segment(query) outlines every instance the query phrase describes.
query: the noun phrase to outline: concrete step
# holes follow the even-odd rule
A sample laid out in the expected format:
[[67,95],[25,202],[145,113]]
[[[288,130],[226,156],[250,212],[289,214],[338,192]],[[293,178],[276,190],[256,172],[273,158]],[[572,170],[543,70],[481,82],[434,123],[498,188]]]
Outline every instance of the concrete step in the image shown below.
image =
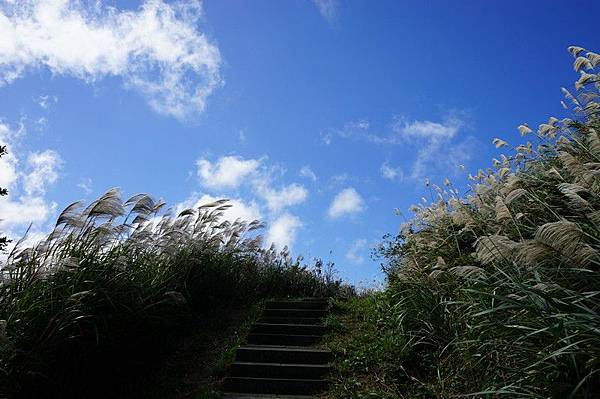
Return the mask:
[[307,346],[314,345],[320,341],[322,337],[321,335],[310,335],[288,334],[277,334],[255,333],[250,333],[247,338],[247,343],[254,345],[271,345],[294,346]]
[[300,317],[263,317],[258,320],[258,323],[281,324],[293,324],[314,325],[321,325],[325,322],[322,318]]
[[300,364],[270,363],[242,362],[235,361],[231,367],[231,377],[251,377],[272,378],[295,379],[320,379],[329,372],[330,368],[328,365]]
[[315,364],[325,364],[332,360],[332,353],[328,350],[312,348],[278,347],[252,346],[240,346],[236,353],[236,361],[249,362],[280,363]]
[[321,309],[282,309],[268,308],[263,311],[263,317],[291,317],[314,318],[323,318],[328,314],[327,310]]
[[327,381],[316,379],[290,379],[268,378],[236,377],[226,377],[223,384],[226,392],[258,393],[271,394],[304,395],[311,395],[316,394],[324,390],[327,385]]
[[296,395],[281,395],[259,394],[255,394],[233,393],[225,393],[220,397],[223,399],[316,399],[316,396]]
[[288,324],[260,323],[255,323],[251,329],[250,333],[253,334],[257,333],[274,334],[283,334],[306,335],[322,335],[326,333],[327,326],[321,325]]
[[265,303],[265,308],[270,309],[307,309],[324,310],[328,308],[329,304],[327,301],[318,301],[270,301]]

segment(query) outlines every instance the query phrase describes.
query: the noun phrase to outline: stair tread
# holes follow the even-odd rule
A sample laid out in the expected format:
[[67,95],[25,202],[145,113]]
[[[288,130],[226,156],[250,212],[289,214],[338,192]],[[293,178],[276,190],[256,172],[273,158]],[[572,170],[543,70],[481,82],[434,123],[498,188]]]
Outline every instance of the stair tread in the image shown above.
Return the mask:
[[307,324],[287,323],[272,323],[258,322],[253,325],[255,326],[286,326],[307,327],[323,327],[325,326],[321,326],[312,324]]
[[312,399],[316,398],[315,396],[297,395],[287,395],[265,394],[255,394],[233,393],[229,393],[225,392],[222,397],[222,399]]
[[297,382],[317,383],[321,384],[327,381],[323,379],[306,379],[302,378],[298,379],[290,378],[280,378],[258,377],[241,377],[229,376],[224,379],[248,380],[255,381],[274,381]]
[[238,347],[238,349],[266,350],[280,351],[299,352],[312,352],[327,353],[331,353],[331,351],[327,349],[315,347],[301,347],[285,345],[256,345],[249,344]]
[[331,368],[329,364],[332,357],[331,351],[321,346],[319,342],[327,330],[323,320],[329,312],[330,304],[328,298],[308,298],[304,299],[280,300],[276,299],[266,302],[266,307],[260,319],[254,323],[245,343],[237,349],[236,360],[232,363],[231,374],[223,380],[223,388],[227,392],[223,397],[227,399],[307,399],[316,398],[315,394],[326,388],[328,383],[324,376]]
[[290,367],[297,367],[316,368],[330,368],[330,366],[326,364],[314,364],[292,363],[284,363],[262,362],[254,362],[240,361],[236,361],[232,364],[237,365],[246,365],[251,366],[249,365],[260,366],[267,366]]
[[309,337],[320,338],[323,336],[320,334],[299,334],[279,333],[269,333],[257,332],[253,332],[248,335],[251,336],[273,336],[280,337],[284,336],[289,337]]

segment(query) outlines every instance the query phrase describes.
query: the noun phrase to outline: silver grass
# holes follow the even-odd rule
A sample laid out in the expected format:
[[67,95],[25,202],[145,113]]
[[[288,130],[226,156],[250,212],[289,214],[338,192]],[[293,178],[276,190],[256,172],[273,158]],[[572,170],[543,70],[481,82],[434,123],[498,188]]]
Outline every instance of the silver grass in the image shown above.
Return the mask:
[[219,199],[219,200],[199,206],[198,209],[212,208],[217,207],[228,202],[230,200],[226,199]]
[[83,206],[82,201],[76,201],[67,206],[59,215],[55,226],[58,226],[62,224],[68,224],[72,220],[80,217],[80,210]]
[[436,269],[429,273],[428,278],[433,280],[437,280],[439,277],[443,276],[446,272],[447,271]]
[[600,54],[599,54],[592,52],[587,52],[586,55],[587,58],[590,62],[592,67],[594,68],[600,65]]
[[177,216],[177,218],[179,218],[190,215],[195,215],[196,211],[193,209],[189,208],[180,212]]
[[585,174],[586,170],[579,160],[574,156],[570,153],[566,151],[559,151],[559,158],[564,165],[567,170],[573,175],[582,177]]
[[502,167],[498,172],[498,176],[501,178],[505,178],[507,175],[511,173],[511,169],[508,167]]
[[532,130],[527,124],[523,124],[518,126],[519,133],[523,136],[530,134],[532,131]]
[[476,253],[476,259],[484,265],[492,264],[498,262],[503,262],[513,258],[517,247],[516,243],[505,236],[499,235],[482,236],[475,242]]
[[577,57],[581,52],[585,51],[585,49],[581,47],[577,46],[569,46],[568,49],[569,53],[570,53],[574,56],[572,57]]
[[586,91],[584,92],[580,92],[578,96],[581,102],[587,103],[595,101],[598,97],[598,94],[594,92],[590,91]]
[[508,143],[505,141],[499,138],[495,138],[493,141],[493,144],[497,147],[495,148],[499,148],[503,147],[508,146]]
[[512,217],[510,211],[500,196],[496,196],[495,213],[496,211],[496,220],[500,222],[507,220],[510,220]]
[[589,130],[588,128],[588,133],[586,136],[588,146],[590,151],[595,155],[600,156],[600,138],[596,130],[592,128],[590,128]]
[[136,197],[134,201],[130,202],[131,198],[125,203],[125,205],[133,204],[131,212],[140,214],[145,215],[149,215],[155,212],[156,202],[147,194],[138,194],[132,198]]
[[557,187],[562,194],[566,197],[571,205],[576,209],[581,208],[582,211],[589,210],[591,206],[588,201],[587,201],[580,196],[579,193],[584,193],[588,191],[585,188],[577,184],[569,183],[560,183]]
[[568,151],[573,150],[573,143],[570,139],[565,136],[560,136],[556,143],[558,147],[558,148],[564,151]]
[[113,188],[108,191],[97,200],[88,206],[84,212],[84,214],[91,218],[100,217],[116,218],[116,217],[124,215],[125,211],[120,198],[120,193],[118,188]]
[[454,275],[461,277],[472,279],[483,277],[486,275],[485,271],[483,268],[475,266],[457,266],[449,269],[448,272]]
[[565,220],[556,222],[546,223],[537,229],[535,235],[535,240],[552,248],[564,256],[567,260],[574,261],[581,265],[586,266],[593,260],[597,258],[597,251],[595,250],[585,242],[585,236],[582,230],[576,223]]
[[445,269],[447,268],[447,264],[443,258],[444,257],[438,256],[436,262],[436,263],[434,266],[435,269]]
[[584,106],[583,111],[588,117],[590,117],[599,113],[600,111],[600,104],[594,101],[590,101]]
[[600,226],[600,213],[599,209],[594,211],[587,214],[586,215],[587,218],[594,223],[597,227]]
[[575,59],[573,67],[576,72],[580,72],[583,68],[589,69],[593,69],[592,64],[589,59],[583,56],[580,56]]
[[141,224],[146,222],[149,220],[147,215],[143,214],[138,214],[131,223],[134,224]]
[[580,78],[575,82],[575,86],[577,90],[580,90],[588,84],[596,82],[598,79],[597,75],[593,74],[591,74],[581,71],[580,74]]
[[544,176],[552,178],[556,178],[560,180],[565,180],[558,170],[554,167],[553,167],[543,173],[546,175]]
[[581,106],[580,102],[565,88],[563,87],[561,90],[566,98],[572,102],[575,106],[580,108]]
[[505,197],[505,202],[506,204],[510,204],[520,198],[526,195],[527,195],[527,190],[526,190],[522,188],[517,188],[513,190]]

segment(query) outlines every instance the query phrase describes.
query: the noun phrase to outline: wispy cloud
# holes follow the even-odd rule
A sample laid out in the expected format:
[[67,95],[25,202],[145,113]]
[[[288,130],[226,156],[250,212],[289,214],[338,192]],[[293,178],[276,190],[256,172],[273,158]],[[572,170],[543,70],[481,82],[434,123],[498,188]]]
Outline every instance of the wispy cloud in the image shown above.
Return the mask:
[[317,8],[322,17],[326,19],[330,24],[334,21],[337,15],[338,4],[338,0],[313,0],[313,2]]
[[367,249],[367,239],[356,239],[346,253],[345,258],[350,262],[354,264],[360,264],[364,263],[365,257],[365,252]]
[[387,162],[385,162],[381,165],[380,170],[381,176],[389,180],[403,180],[404,176],[404,174],[401,168],[392,166]]
[[51,107],[50,106],[58,102],[58,98],[57,96],[49,95],[41,95],[35,100],[42,109],[47,110]]
[[304,225],[298,217],[285,212],[284,214],[275,219],[270,225],[266,238],[266,244],[274,243],[279,250],[286,246],[291,248],[296,239],[297,231]]
[[45,224],[56,209],[57,203],[48,200],[45,196],[47,188],[55,183],[59,177],[58,172],[62,166],[62,160],[56,151],[48,150],[30,153],[23,163],[23,158],[17,149],[17,141],[24,133],[22,128],[17,131],[12,130],[8,124],[0,121],[0,142],[7,146],[8,153],[0,159],[0,187],[9,188],[9,194],[0,201],[0,230],[4,231],[12,238],[19,238],[31,223],[30,238],[42,238]]
[[332,134],[329,132],[321,132],[320,135],[320,139],[321,143],[327,146],[331,145],[332,141]]
[[85,179],[81,179],[77,186],[79,188],[83,191],[86,196],[90,194],[93,191],[92,188],[93,183],[91,178],[83,178]]
[[299,204],[305,201],[308,196],[308,191],[302,186],[295,183],[285,186],[280,189],[274,189],[263,181],[255,183],[255,191],[264,199],[269,210],[273,212],[277,212],[287,207]]
[[315,182],[317,181],[317,177],[316,175],[310,166],[306,165],[300,169],[299,174],[302,177],[307,178]]
[[197,168],[197,174],[202,183],[205,187],[214,189],[235,188],[242,184],[247,177],[257,170],[261,163],[261,159],[245,159],[235,156],[223,156],[215,163],[203,158],[197,160],[196,164]]
[[458,164],[468,161],[471,157],[469,149],[474,140],[470,137],[461,137],[460,133],[466,124],[464,120],[466,112],[450,112],[442,121],[422,120],[410,120],[404,117],[394,117],[392,123],[382,132],[374,132],[369,121],[365,119],[348,122],[340,129],[329,129],[325,134],[334,135],[347,140],[367,142],[379,146],[391,146],[400,145],[413,148],[412,152],[416,154],[412,161],[412,166],[405,172],[386,163],[381,166],[380,172],[383,177],[389,179],[420,179],[428,175],[434,175],[448,168],[457,169]]
[[281,184],[280,179],[285,173],[285,169],[277,165],[268,165],[265,157],[258,159],[247,159],[237,156],[223,156],[213,162],[203,157],[197,161],[197,171],[202,187],[212,192],[201,197],[197,193],[185,202],[186,207],[195,207],[204,202],[218,198],[236,198],[230,203],[234,206],[227,211],[245,220],[251,217],[267,222],[268,227],[264,244],[269,247],[273,242],[279,250],[286,246],[291,247],[296,238],[296,234],[303,224],[300,218],[286,211],[287,209],[300,204],[307,200],[309,193],[305,187],[299,183]]
[[27,163],[30,169],[29,173],[23,176],[23,187],[27,196],[44,195],[46,190],[47,185],[53,184],[58,178],[58,170],[62,164],[62,160],[56,152],[52,150],[44,150],[46,151],[30,153],[27,159]]
[[343,216],[359,213],[365,209],[365,204],[364,200],[354,188],[350,187],[339,192],[333,200],[328,210],[329,217],[334,218],[339,218]]
[[[197,1],[178,1],[168,4],[160,0],[145,0],[137,11],[121,11],[98,2],[84,2],[73,0],[21,1],[0,3],[0,66],[0,85],[10,83],[21,76],[29,69],[47,68],[54,74],[66,75],[92,82],[108,76],[118,76],[122,78],[125,87],[134,89],[142,94],[156,112],[180,118],[185,118],[204,109],[208,97],[222,82],[220,75],[221,57],[218,49],[197,27],[202,14],[201,4]],[[48,103],[42,98],[41,107]]]

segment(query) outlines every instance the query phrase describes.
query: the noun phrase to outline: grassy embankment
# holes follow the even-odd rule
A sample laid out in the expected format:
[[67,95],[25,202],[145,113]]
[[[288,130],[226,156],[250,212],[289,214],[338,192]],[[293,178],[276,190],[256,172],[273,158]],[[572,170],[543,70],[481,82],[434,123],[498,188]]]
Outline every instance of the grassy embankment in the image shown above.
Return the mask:
[[[86,207],[80,203],[73,203],[60,214],[54,230],[45,240],[33,248],[16,248],[3,266],[0,283],[0,397],[126,397],[131,398],[145,391],[153,392],[152,384],[169,386],[168,381],[182,377],[177,371],[195,373],[200,379],[218,375],[219,359],[225,357],[218,350],[232,347],[238,333],[262,299],[274,297],[322,295],[335,295],[342,287],[318,262],[314,268],[307,268],[284,252],[262,249],[256,230],[262,227],[259,222],[225,221],[222,216],[229,205],[223,200],[195,209],[187,209],[176,215],[160,211],[164,204],[144,194],[137,195],[123,203],[117,190],[111,190]],[[174,359],[172,353],[190,341],[198,353],[197,357]],[[191,362],[201,363],[191,370],[185,365]],[[197,381],[191,381],[191,390],[199,388]]]
[[564,89],[566,100],[573,108],[573,117],[560,120],[552,117],[535,131],[524,125],[518,127],[526,143],[512,146],[500,139],[493,141],[498,148],[510,149],[511,154],[501,155],[492,168],[472,176],[468,194],[462,197],[448,180],[444,187],[430,186],[434,201],[414,207],[415,219],[403,226],[399,235],[388,237],[377,250],[385,261],[387,287],[382,293],[366,294],[346,304],[329,320],[335,331],[328,343],[338,355],[330,398],[430,398],[471,397],[594,398],[600,391],[600,182],[600,106],[597,101],[600,90],[600,55],[572,46],[569,50],[575,57],[575,70],[582,73],[577,82],[575,95]]

